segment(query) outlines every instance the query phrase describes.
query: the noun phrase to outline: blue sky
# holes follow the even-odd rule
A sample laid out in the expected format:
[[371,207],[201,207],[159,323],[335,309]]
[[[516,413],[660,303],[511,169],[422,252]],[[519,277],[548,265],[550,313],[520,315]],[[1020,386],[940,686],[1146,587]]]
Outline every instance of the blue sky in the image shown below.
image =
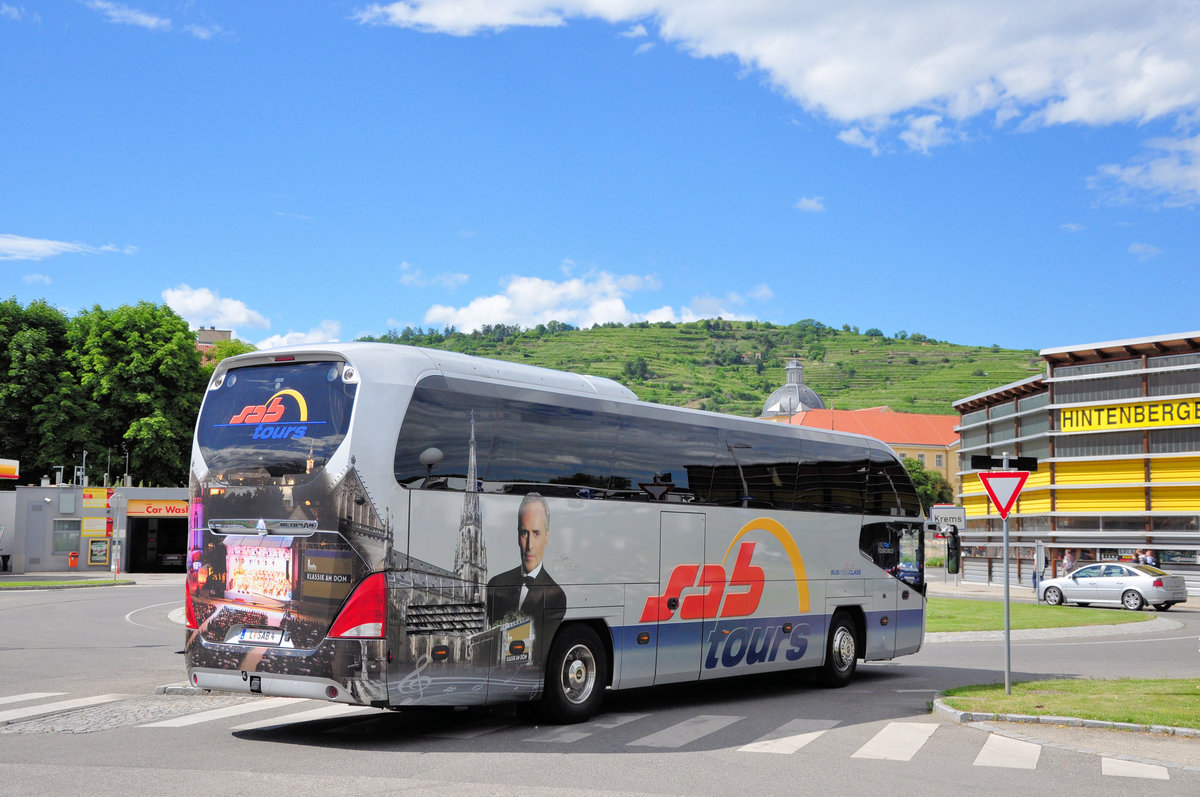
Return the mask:
[[146,301],[169,304],[194,326],[217,326],[259,346],[352,339],[392,328],[651,321],[717,317],[789,323],[806,318],[971,344],[1042,348],[1198,329],[1200,245],[1200,6],[1154,0],[979,0],[973,3],[764,0],[412,0],[394,3],[167,0],[0,0],[0,293],[25,302],[43,298],[67,312]]

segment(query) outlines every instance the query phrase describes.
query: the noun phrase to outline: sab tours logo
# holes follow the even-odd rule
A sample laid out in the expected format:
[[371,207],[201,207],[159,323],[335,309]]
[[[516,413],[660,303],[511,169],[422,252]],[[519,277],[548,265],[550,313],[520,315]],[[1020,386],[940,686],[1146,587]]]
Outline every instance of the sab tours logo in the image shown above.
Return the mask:
[[[284,389],[277,392],[263,405],[247,405],[230,419],[227,425],[255,425],[252,439],[282,439],[286,438],[301,439],[308,433],[308,411],[307,402],[301,393],[292,389]],[[282,420],[288,411],[283,398],[291,399],[298,411],[298,418],[295,422]]]
[[[784,526],[768,518],[757,518],[744,526],[733,538],[720,564],[681,563],[672,570],[664,593],[647,599],[639,622],[667,622],[677,615],[682,620],[717,620],[706,641],[705,669],[775,661],[785,638],[788,644],[785,656],[788,661],[800,660],[807,648],[808,624],[756,620],[753,616],[759,606],[766,585],[765,570],[752,563],[757,541],[741,541],[746,535],[756,531],[769,533],[783,548],[793,570],[798,614],[809,612],[809,590],[803,559],[793,538]],[[726,565],[736,546],[737,552],[731,573],[727,573]],[[734,618],[749,618],[746,623],[723,623],[719,621]],[[684,590],[695,590],[684,597]]]

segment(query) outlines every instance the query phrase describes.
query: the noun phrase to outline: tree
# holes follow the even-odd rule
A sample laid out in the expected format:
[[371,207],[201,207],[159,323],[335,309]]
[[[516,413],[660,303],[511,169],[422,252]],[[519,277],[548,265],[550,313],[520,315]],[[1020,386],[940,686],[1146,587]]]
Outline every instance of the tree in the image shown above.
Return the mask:
[[97,306],[73,318],[69,327],[70,356],[84,396],[101,409],[88,419],[94,454],[128,448],[132,472],[140,482],[161,486],[187,485],[192,433],[205,382],[194,337],[186,322],[165,305],[140,302],[134,306],[122,306],[110,311]]
[[229,357],[256,351],[257,349],[253,344],[237,339],[216,341],[202,356],[205,380],[209,378],[215,369],[216,364]]
[[909,457],[904,457],[903,462],[913,482],[920,500],[923,512],[928,515],[930,508],[936,503],[952,503],[954,499],[953,488],[941,474],[935,471],[927,470],[919,460]]
[[87,442],[85,420],[94,410],[80,390],[68,363],[68,320],[64,314],[44,301],[35,301],[24,307],[13,298],[0,304],[0,456],[19,459],[24,472],[34,476],[49,475],[55,466],[79,461]]

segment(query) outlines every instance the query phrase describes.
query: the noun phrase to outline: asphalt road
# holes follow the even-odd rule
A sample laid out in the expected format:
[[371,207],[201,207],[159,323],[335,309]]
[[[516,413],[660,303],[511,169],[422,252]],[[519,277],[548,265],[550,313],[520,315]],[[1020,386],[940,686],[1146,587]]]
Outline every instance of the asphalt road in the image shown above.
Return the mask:
[[[1035,789],[1153,795],[1200,793],[1200,740],[1136,733],[986,723],[960,724],[930,713],[929,704],[940,689],[962,684],[1003,681],[1003,639],[986,637],[931,637],[920,653],[893,662],[860,666],[858,679],[844,690],[822,690],[805,674],[791,673],[611,694],[602,714],[587,724],[563,727],[540,726],[511,710],[394,713],[304,701],[230,695],[156,694],[156,687],[183,682],[182,629],[169,615],[182,605],[182,576],[140,577],[136,586],[54,591],[0,592],[0,794],[171,792],[196,795],[309,793],[374,794],[436,789],[461,794],[624,794],[691,795],[900,792],[1000,795]],[[1012,641],[1013,678],[1138,676],[1198,678],[1200,608],[1185,604],[1148,625]]]

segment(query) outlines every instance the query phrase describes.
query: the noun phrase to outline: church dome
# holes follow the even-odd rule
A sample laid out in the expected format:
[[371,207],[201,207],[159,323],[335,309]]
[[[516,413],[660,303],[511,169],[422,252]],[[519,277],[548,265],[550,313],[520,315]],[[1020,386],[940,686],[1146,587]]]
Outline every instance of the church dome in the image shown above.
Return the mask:
[[765,403],[761,417],[785,415],[789,416],[796,413],[816,409],[825,409],[825,405],[818,395],[804,383],[803,367],[799,360],[793,359],[786,365],[787,383],[773,392]]

